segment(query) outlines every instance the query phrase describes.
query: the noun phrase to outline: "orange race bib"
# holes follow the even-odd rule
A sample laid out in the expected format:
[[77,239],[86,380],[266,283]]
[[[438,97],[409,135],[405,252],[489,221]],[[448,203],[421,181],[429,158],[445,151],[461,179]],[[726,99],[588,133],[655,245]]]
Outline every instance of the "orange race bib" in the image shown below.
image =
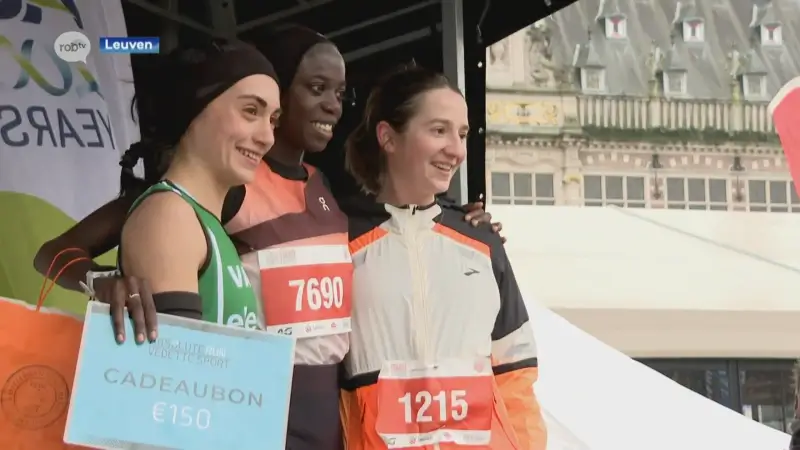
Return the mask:
[[351,332],[351,288],[353,268],[348,245],[317,245],[315,246],[285,247],[262,250],[258,252],[264,320],[267,331],[297,337],[313,337]]
[[456,360],[434,364],[397,361],[384,364],[378,380],[378,414],[376,420],[376,430],[389,448],[403,448],[428,446],[447,442],[468,446],[485,446],[490,444],[494,399],[493,394],[493,371],[488,357],[475,360]]

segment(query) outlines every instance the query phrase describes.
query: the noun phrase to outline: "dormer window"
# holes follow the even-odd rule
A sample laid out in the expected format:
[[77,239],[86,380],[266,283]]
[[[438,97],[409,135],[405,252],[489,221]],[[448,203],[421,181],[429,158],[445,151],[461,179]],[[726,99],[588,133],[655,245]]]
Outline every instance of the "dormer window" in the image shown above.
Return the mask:
[[615,14],[605,18],[605,34],[608,39],[626,39],[627,37],[626,17],[622,14]]
[[577,44],[575,50],[573,58],[573,66],[576,70],[578,75],[581,89],[584,93],[590,93],[594,94],[606,92],[607,86],[605,64],[589,32],[588,41],[586,44]]
[[782,28],[778,13],[776,13],[772,0],[767,2],[753,5],[752,14],[752,19],[749,26],[754,37],[758,38],[762,46],[777,46],[782,45]]
[[581,89],[585,92],[591,92],[596,93],[606,91],[606,86],[605,69],[600,67],[585,67],[581,69]]
[[605,35],[607,39],[627,39],[627,25],[626,16],[618,8],[615,0],[600,0],[598,12],[595,18],[595,22],[605,31]]
[[688,82],[687,78],[688,72],[684,57],[678,44],[676,36],[673,33],[671,46],[668,50],[662,51],[656,48],[656,59],[662,79],[664,96],[668,98],[672,97],[685,96],[688,90]]
[[754,73],[752,74],[747,74],[743,75],[743,91],[746,99],[751,100],[762,100],[767,98],[767,91],[766,74]]
[[691,19],[683,22],[683,38],[684,42],[691,43],[700,43],[704,42],[704,23],[702,19]]
[[760,49],[755,47],[750,49],[747,55],[741,58],[742,63],[738,73],[741,83],[742,93],[745,100],[752,101],[761,101],[768,100],[767,83],[767,76],[769,73]]
[[760,27],[761,38],[760,40],[762,45],[773,46],[782,45],[782,34],[781,25],[777,23],[773,23],[771,24],[762,24]]
[[671,70],[663,72],[664,81],[663,79],[665,97],[680,96],[686,95],[687,89],[687,72],[684,70]]

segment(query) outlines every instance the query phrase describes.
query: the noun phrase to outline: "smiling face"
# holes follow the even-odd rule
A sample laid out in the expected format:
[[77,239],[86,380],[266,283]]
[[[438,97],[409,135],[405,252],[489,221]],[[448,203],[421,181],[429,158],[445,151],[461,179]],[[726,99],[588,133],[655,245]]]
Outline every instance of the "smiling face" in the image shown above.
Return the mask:
[[432,202],[435,195],[448,190],[454,173],[466,157],[466,138],[469,130],[467,105],[462,95],[447,86],[420,93],[414,101],[414,113],[403,131],[393,130],[386,121],[379,124],[376,131],[379,141],[384,143],[383,148],[386,153],[387,180],[409,193],[408,197],[416,203],[421,204]]
[[342,97],[345,91],[345,64],[341,54],[333,44],[322,43],[314,46],[306,53],[298,67],[288,92],[284,93],[284,111],[278,132],[279,138],[286,141],[291,147],[305,151],[316,152],[323,151],[333,136],[333,129],[342,116]]
[[256,167],[275,142],[274,127],[280,111],[280,98],[278,85],[274,79],[265,75],[252,75],[241,80],[212,101],[192,123],[182,142],[183,146],[204,165],[217,174],[220,179],[232,186],[248,183],[253,179]]

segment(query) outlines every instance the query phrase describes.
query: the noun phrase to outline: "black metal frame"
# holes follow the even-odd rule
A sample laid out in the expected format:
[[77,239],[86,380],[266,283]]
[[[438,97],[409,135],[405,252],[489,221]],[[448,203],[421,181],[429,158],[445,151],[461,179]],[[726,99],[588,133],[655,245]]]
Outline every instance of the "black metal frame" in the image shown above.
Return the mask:
[[468,193],[465,197],[469,201],[474,202],[485,198],[486,194],[486,65],[485,57],[487,45],[484,41],[483,32],[486,11],[491,8],[491,0],[477,1],[464,1],[464,68],[465,94],[469,107],[469,120],[471,129],[467,144],[467,179]]

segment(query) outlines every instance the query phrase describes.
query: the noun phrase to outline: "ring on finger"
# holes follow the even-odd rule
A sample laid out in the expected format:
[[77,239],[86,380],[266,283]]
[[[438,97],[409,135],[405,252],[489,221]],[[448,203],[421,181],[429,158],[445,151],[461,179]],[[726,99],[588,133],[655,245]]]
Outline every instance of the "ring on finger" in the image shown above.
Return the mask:
[[131,299],[140,298],[140,294],[138,293],[133,293],[128,295],[129,299]]

